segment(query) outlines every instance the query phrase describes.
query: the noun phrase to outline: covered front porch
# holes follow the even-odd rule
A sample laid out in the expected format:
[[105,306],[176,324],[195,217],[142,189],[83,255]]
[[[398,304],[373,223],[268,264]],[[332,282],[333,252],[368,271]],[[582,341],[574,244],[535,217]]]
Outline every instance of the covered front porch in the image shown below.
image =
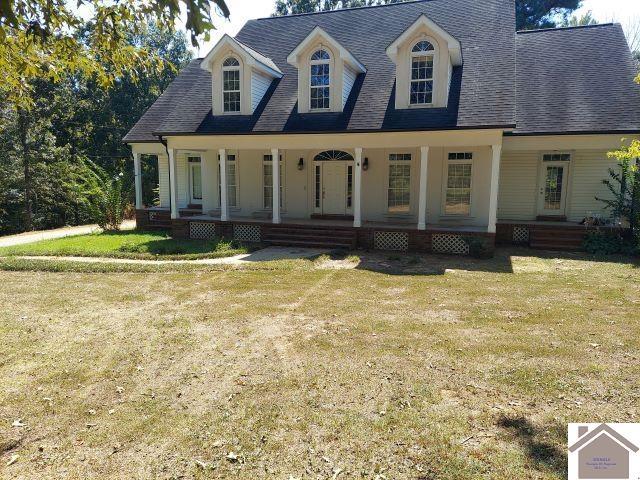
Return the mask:
[[[329,136],[325,135],[229,138],[219,137],[177,137],[168,139],[167,147],[155,145],[159,176],[159,206],[149,208],[142,204],[142,187],[139,176],[142,155],[149,145],[133,145],[136,174],[136,207],[141,225],[170,224],[176,233],[191,235],[204,228],[198,225],[218,225],[218,234],[226,223],[237,230],[239,225],[246,225],[266,233],[260,237],[273,237],[273,231],[284,232],[276,226],[288,226],[291,241],[294,230],[305,230],[297,240],[310,242],[312,236],[347,229],[361,230],[355,237],[370,237],[371,241],[355,242],[357,246],[382,246],[384,237],[398,237],[401,247],[417,243],[410,239],[448,232],[459,237],[472,234],[491,239],[495,235],[502,132],[483,131],[455,135],[450,132],[401,132],[393,134]],[[226,143],[229,148],[214,148]],[[283,148],[272,147],[277,141]]]

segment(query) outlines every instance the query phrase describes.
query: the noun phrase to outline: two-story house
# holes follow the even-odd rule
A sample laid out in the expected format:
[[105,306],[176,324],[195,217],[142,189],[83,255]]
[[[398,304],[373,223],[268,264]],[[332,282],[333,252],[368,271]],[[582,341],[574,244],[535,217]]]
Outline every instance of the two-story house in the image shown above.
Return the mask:
[[[606,215],[596,197],[608,195],[602,181],[613,162],[605,153],[620,146],[621,138],[637,138],[640,133],[640,86],[633,84],[634,64],[621,27],[617,24],[516,32],[514,0],[426,0],[372,7],[250,20],[234,38],[225,35],[206,57],[192,61],[124,138],[133,150],[136,179],[136,202],[138,225],[171,225],[175,234],[201,238],[218,235],[277,244],[338,246],[468,253],[468,237],[480,237],[491,245],[496,241],[528,243],[538,247],[578,247],[586,228],[578,224],[587,216]],[[158,161],[160,206],[146,208],[142,204],[141,161]]]

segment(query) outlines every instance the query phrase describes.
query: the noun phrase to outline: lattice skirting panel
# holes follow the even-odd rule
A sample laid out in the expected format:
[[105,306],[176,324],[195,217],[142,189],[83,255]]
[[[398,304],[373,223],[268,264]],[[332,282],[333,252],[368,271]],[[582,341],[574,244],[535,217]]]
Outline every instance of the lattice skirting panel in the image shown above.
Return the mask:
[[432,239],[432,248],[433,252],[464,255],[469,255],[469,245],[464,240],[462,236],[453,234],[433,234]]
[[408,250],[409,244],[409,235],[405,232],[381,231],[376,231],[374,234],[374,248],[380,250],[385,250],[404,251]]
[[261,242],[261,229],[260,225],[242,224],[233,224],[233,236],[235,240],[250,242]]
[[518,225],[513,226],[513,232],[512,239],[513,243],[528,243],[530,234],[528,226]]
[[197,222],[189,222],[189,230],[190,238],[195,239],[211,239],[215,237],[215,223]]

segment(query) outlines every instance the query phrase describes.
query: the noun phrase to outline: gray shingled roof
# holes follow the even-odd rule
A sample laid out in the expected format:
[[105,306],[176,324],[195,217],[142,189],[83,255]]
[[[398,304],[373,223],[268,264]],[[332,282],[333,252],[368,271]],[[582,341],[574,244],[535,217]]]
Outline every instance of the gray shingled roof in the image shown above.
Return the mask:
[[623,132],[640,131],[640,86],[632,82],[637,73],[622,28],[618,23],[605,25],[520,32],[516,35],[517,55],[517,128],[514,133],[525,134],[586,132],[618,131]]
[[[516,34],[512,0],[427,0],[391,5],[248,21],[235,39],[272,59],[284,74],[283,79],[275,80],[254,114],[249,116],[211,116],[211,73],[199,68],[200,60],[194,60],[124,138],[129,142],[152,139],[154,134],[278,133],[479,128],[495,127],[512,128],[517,124],[516,133],[555,133],[591,131],[621,131],[640,130],[637,114],[640,95],[628,78],[632,70],[630,54],[619,26],[534,31]],[[385,48],[422,14],[426,15],[461,42],[464,66],[454,68],[448,108],[394,110],[395,66],[386,55]],[[287,56],[318,24],[367,66],[367,73],[359,75],[343,113],[297,114],[297,71],[285,61]],[[519,58],[516,77],[516,43]]]

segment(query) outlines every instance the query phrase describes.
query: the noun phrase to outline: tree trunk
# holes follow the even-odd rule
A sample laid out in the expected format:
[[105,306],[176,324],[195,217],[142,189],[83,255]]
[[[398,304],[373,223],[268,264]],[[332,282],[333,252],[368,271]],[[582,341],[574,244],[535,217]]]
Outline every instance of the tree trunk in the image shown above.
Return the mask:
[[27,111],[20,109],[18,111],[18,122],[19,138],[21,146],[23,161],[23,174],[24,196],[24,231],[30,231],[33,229],[32,192],[33,182],[31,168],[30,156],[28,138],[29,120]]

